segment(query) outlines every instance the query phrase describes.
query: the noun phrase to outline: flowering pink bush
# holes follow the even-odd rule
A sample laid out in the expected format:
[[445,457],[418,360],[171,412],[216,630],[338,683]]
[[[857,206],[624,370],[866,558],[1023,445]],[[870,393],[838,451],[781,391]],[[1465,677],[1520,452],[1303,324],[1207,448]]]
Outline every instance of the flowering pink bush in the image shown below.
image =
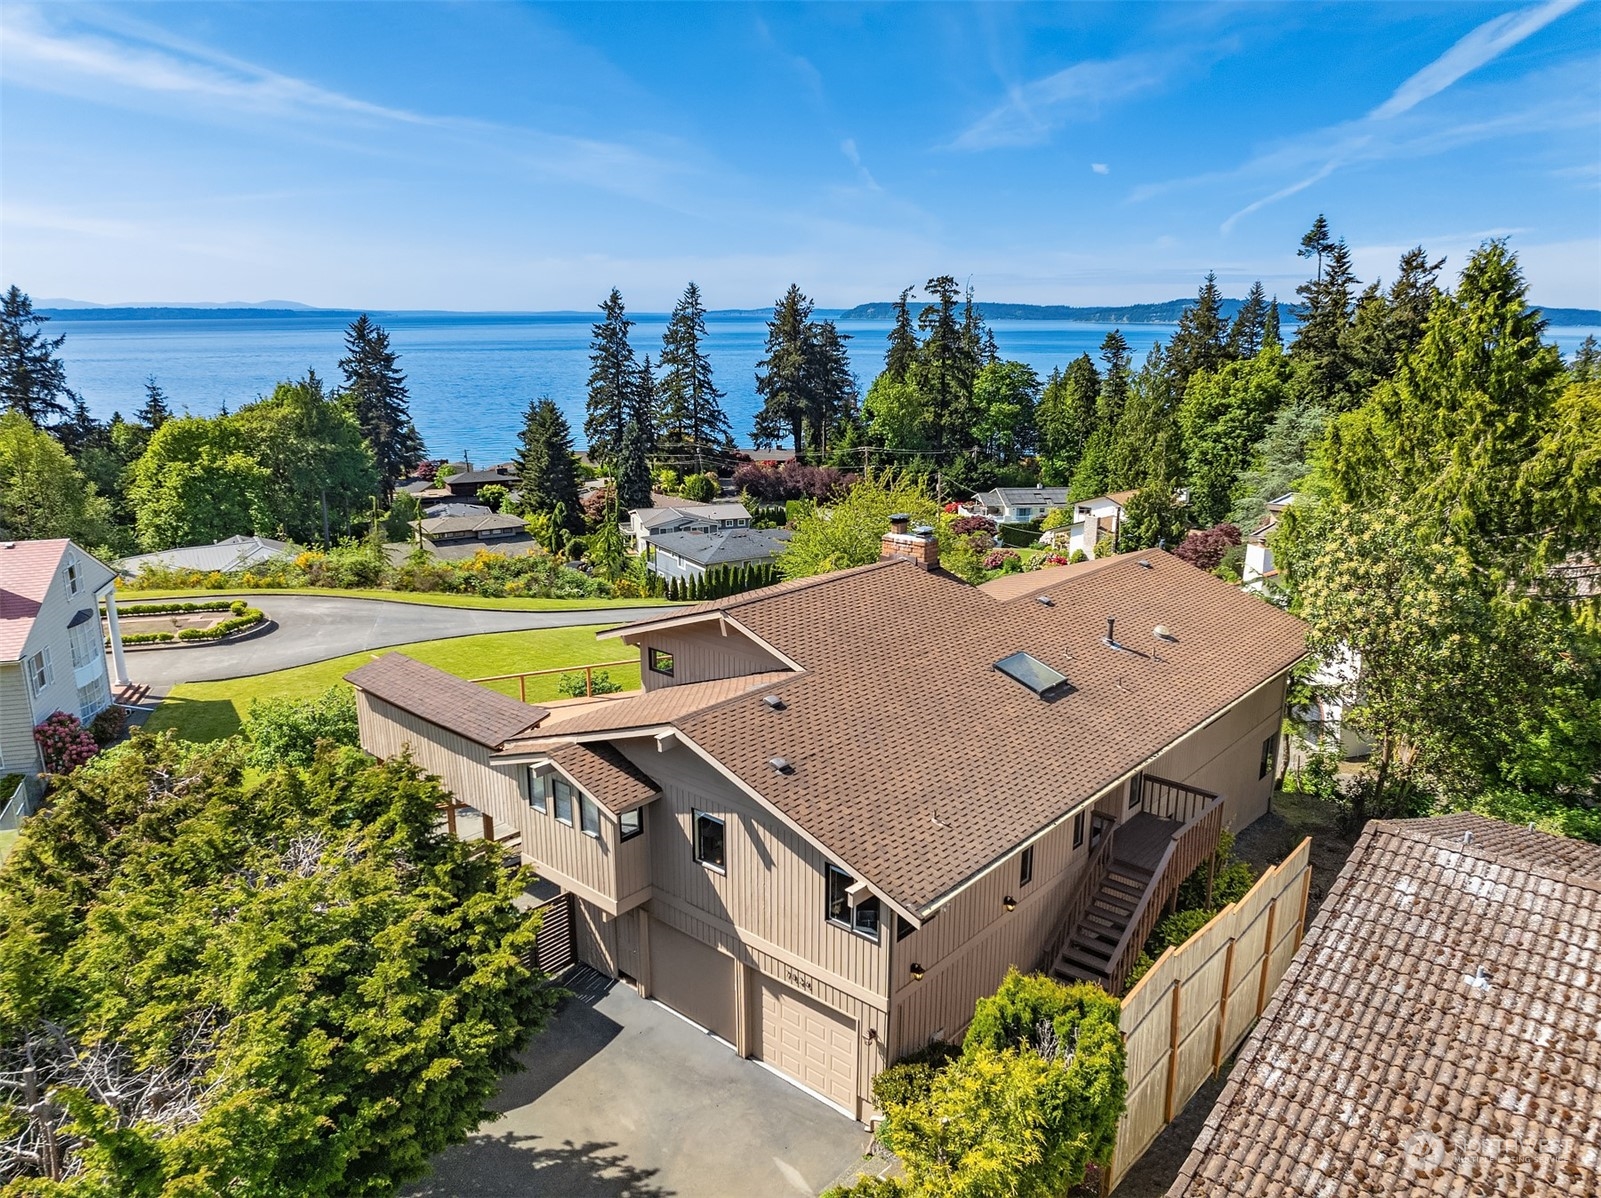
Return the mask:
[[35,727],[34,736],[43,756],[45,772],[55,774],[67,774],[84,764],[99,752],[100,748],[89,731],[84,728],[77,717],[58,710]]
[[985,555],[982,562],[983,568],[987,570],[1001,570],[1007,572],[1013,572],[1021,568],[1021,557],[1017,551],[1010,549],[996,549]]
[[1054,554],[1048,554],[1041,559],[1039,564],[1041,568],[1064,565],[1069,564],[1069,559],[1065,556],[1053,553]]

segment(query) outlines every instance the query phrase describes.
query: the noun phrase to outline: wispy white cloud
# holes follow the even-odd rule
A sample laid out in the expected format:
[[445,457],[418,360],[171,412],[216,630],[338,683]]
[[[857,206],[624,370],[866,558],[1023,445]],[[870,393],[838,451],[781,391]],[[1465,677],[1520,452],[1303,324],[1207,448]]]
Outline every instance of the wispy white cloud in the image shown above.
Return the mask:
[[846,138],[841,143],[841,151],[847,159],[857,170],[859,179],[865,187],[874,192],[879,192],[883,190],[870,171],[863,162],[857,145],[854,138]]
[[[1239,208],[1221,223],[1220,232],[1228,235],[1242,219],[1307,189],[1349,165],[1388,158],[1402,152],[1417,152],[1429,143],[1445,146],[1502,134],[1512,122],[1505,116],[1487,121],[1455,123],[1396,136],[1387,128],[1429,99],[1435,97],[1578,6],[1581,0],[1549,0],[1542,5],[1505,14],[1479,25],[1398,86],[1390,96],[1359,119],[1316,131],[1299,141],[1246,164],[1238,173],[1256,173],[1276,161],[1286,165],[1298,156],[1308,160],[1302,176]],[[1140,200],[1163,188],[1147,188],[1135,193]]]
[[1031,146],[1044,142],[1058,126],[1071,121],[1094,118],[1103,106],[1161,87],[1181,63],[1175,55],[1138,53],[1114,59],[1079,62],[1045,77],[1010,88],[1005,101],[977,120],[950,142],[948,148],[961,151],[980,151],[998,148]]
[[1107,175],[1111,172],[1109,164],[1096,162],[1091,164],[1091,168],[1092,172],[1098,175]]

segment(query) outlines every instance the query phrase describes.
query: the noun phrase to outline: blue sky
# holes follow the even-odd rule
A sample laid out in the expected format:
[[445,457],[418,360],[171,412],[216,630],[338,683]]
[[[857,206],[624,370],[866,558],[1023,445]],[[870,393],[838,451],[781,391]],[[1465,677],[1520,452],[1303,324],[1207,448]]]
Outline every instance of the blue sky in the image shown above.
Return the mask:
[[1485,236],[1509,236],[1543,304],[1601,307],[1601,4],[1562,0],[1536,4],[1204,4],[684,6],[324,3],[33,5],[8,0],[0,14],[0,275],[35,295],[108,302],[288,299],[328,306],[521,310],[590,307],[614,284],[636,309],[660,310],[694,277],[713,307],[762,307],[794,280],[826,307],[884,298],[937,272],[972,280],[980,298],[1028,302],[1133,302],[1190,294],[1208,268],[1236,295],[1255,277],[1287,296],[1304,271],[1294,247],[1319,210],[1354,247],[1360,277],[1390,276],[1400,250],[1420,242],[1456,265]]

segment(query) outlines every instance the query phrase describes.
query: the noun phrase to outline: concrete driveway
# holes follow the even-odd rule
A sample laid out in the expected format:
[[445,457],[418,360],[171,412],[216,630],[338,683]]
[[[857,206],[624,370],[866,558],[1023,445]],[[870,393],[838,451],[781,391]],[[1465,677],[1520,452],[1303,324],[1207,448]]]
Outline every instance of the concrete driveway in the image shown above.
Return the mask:
[[485,633],[596,624],[613,625],[660,614],[663,609],[614,607],[593,610],[513,611],[468,609],[394,601],[310,595],[218,595],[219,599],[243,598],[280,625],[267,634],[233,644],[131,651],[126,654],[129,675],[133,682],[163,689],[185,682],[218,680],[263,673],[320,661],[358,651],[434,639]]
[[585,970],[567,983],[577,991],[522,1057],[529,1070],[507,1077],[489,1107],[500,1115],[462,1145],[453,1146],[434,1158],[432,1175],[404,1191],[413,1198],[525,1198],[536,1194],[575,1198],[752,1198],[756,1196],[811,1195],[882,1162],[862,1160],[870,1138],[861,1126],[654,1003],[641,999],[630,987]]

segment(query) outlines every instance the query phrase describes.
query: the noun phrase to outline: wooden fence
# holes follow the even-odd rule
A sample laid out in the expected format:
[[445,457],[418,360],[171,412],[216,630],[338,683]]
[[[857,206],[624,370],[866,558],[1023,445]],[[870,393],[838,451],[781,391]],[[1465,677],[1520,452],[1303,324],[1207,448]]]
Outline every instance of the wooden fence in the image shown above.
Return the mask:
[[481,684],[515,679],[519,683],[519,701],[527,703],[527,678],[574,674],[582,670],[585,678],[585,696],[594,695],[593,671],[600,669],[639,665],[640,660],[636,657],[622,660],[544,669],[470,679],[472,683]]
[[1276,867],[1269,868],[1245,897],[1224,909],[1183,945],[1168,948],[1122,1000],[1121,1023],[1126,1046],[1128,1091],[1112,1164],[1104,1180],[1105,1192],[1111,1191],[1200,1087],[1239,1046],[1272,995],[1301,942],[1311,883],[1309,838]]

